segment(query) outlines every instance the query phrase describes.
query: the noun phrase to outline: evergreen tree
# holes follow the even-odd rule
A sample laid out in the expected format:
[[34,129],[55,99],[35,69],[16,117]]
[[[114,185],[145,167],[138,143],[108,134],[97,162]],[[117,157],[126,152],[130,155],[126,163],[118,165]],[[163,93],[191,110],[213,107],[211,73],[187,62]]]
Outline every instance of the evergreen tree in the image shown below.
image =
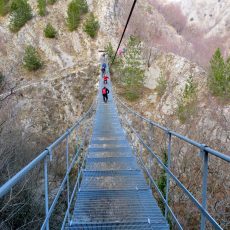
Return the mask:
[[88,6],[86,0],[72,0],[70,4],[68,5],[67,16],[68,14],[67,21],[67,25],[70,31],[73,31],[77,29],[80,23],[81,17],[84,14],[88,12]]
[[137,99],[140,95],[143,87],[144,79],[144,71],[141,60],[141,46],[140,48],[141,42],[136,37],[132,36],[131,36],[128,41],[127,50],[125,55],[124,66],[122,70],[122,81],[125,86],[126,96],[128,99],[133,100]]
[[88,5],[86,0],[75,0],[75,2],[78,6],[80,10],[80,13],[81,15],[87,13],[88,11]]
[[46,0],[39,0],[37,1],[38,5],[38,12],[40,16],[45,16],[46,12]]
[[192,76],[189,76],[189,77],[186,82],[185,87],[183,94],[183,99],[185,103],[189,103],[191,101],[195,99],[196,95],[197,88],[197,84],[195,83],[194,82]]
[[30,6],[27,1],[28,0],[13,0],[10,8],[11,12],[10,26],[10,30],[13,32],[18,32],[25,24],[25,23],[31,19],[32,19],[32,10]]
[[51,5],[52,5],[58,0],[48,0],[47,3]]
[[[0,87],[1,87],[3,82],[4,82],[4,76],[0,71]],[[2,88],[0,88],[0,89],[1,89]]]
[[55,38],[57,33],[57,32],[53,26],[49,23],[48,23],[45,28],[44,31],[44,33],[45,37],[50,38]]
[[226,62],[225,69],[225,83],[226,81],[225,86],[225,87],[224,91],[225,89],[225,94],[226,98],[230,98],[230,57],[229,57]]
[[109,43],[105,48],[106,54],[107,52],[109,64],[111,64],[112,60],[114,56],[114,52],[113,47],[110,41]]
[[80,10],[78,6],[75,1],[73,1],[68,5],[68,9],[67,14],[68,15],[67,22],[68,27],[70,31],[73,31],[78,28],[78,27],[80,23]]
[[176,110],[176,114],[178,117],[181,123],[183,124],[187,121],[186,120],[191,118],[191,116],[195,114],[196,110],[197,92],[197,85],[193,80],[192,76],[190,76],[187,80],[185,86],[185,87],[181,96],[178,100],[177,108]]
[[225,62],[220,49],[218,48],[215,52],[210,62],[210,72],[208,81],[209,87],[213,95],[223,97],[227,95],[225,94],[229,94],[229,80],[227,70],[229,67],[229,61]]
[[167,86],[167,81],[165,77],[161,71],[160,77],[157,79],[157,84],[156,89],[157,95],[161,97],[162,96],[163,96],[166,90]]
[[25,53],[23,61],[24,61],[24,65],[29,71],[33,71],[38,69],[42,67],[42,62],[40,57],[38,53],[34,47],[30,45],[26,47]]
[[91,38],[95,38],[97,34],[99,28],[99,24],[94,15],[93,14],[92,12],[87,19],[84,25],[84,30]]
[[10,6],[10,0],[0,0],[0,16],[4,16],[9,12]]

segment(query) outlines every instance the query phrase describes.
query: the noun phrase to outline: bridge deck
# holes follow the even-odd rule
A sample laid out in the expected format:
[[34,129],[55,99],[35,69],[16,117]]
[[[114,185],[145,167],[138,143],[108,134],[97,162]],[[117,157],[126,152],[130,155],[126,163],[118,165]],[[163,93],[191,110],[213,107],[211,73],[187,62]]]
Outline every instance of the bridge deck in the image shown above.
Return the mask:
[[100,96],[97,108],[92,138],[88,151],[86,165],[77,198],[71,222],[69,229],[163,229],[169,229],[167,222],[163,216],[144,178],[144,176],[137,163],[135,157],[122,129],[118,116],[115,105],[110,92],[108,104],[103,102],[102,96]]

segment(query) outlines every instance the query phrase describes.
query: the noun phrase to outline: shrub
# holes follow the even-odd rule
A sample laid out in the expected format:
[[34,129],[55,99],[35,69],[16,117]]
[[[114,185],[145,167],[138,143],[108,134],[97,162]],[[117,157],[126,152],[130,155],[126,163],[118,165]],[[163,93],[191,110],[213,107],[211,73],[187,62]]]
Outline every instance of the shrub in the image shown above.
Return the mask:
[[58,0],[48,0],[47,3],[51,5],[52,5]]
[[124,93],[123,94],[123,95],[127,100],[132,101],[137,101],[135,100],[139,99],[141,93],[139,88],[137,86],[134,90],[134,87],[130,88],[132,89],[126,88]]
[[0,72],[0,91],[1,93],[4,87],[4,82],[5,78],[3,74]]
[[0,16],[4,16],[9,12],[10,8],[10,0],[0,0]]
[[186,104],[182,101],[180,101],[177,106],[177,110],[176,113],[179,120],[183,125],[187,120],[188,119],[194,114],[196,110],[194,109],[196,109],[194,104]]
[[190,76],[187,81],[181,98],[179,99],[177,107],[176,113],[181,123],[185,123],[188,118],[189,118],[195,113],[196,109],[195,103],[197,99],[197,84],[194,83],[192,77]]
[[140,44],[141,44],[140,40],[133,36],[130,36],[129,41],[128,39],[127,51],[125,55],[124,65],[123,66],[121,72],[121,76],[122,76],[121,80],[125,87],[126,96],[129,100],[131,94],[133,99],[138,99],[141,94],[143,88],[144,78],[144,70],[141,61],[141,51]]
[[196,95],[197,86],[193,81],[193,80],[192,76],[190,76],[187,81],[185,87],[183,94],[183,97],[186,102],[188,102],[195,99]]
[[46,0],[38,0],[38,12],[40,16],[45,16],[46,12]]
[[57,32],[53,26],[49,23],[48,23],[44,30],[44,33],[45,37],[50,38],[55,38],[57,33]]
[[4,76],[0,71],[0,87],[1,87],[4,81]]
[[[130,36],[128,40],[127,48],[124,56],[117,56],[112,66],[111,72],[116,72],[116,74],[113,78],[116,83],[121,86],[121,92],[122,96],[131,101],[134,101],[138,99],[142,93],[144,89],[143,85],[144,81],[144,71],[142,63],[141,52],[141,44],[140,40],[133,36]],[[110,49],[111,58],[112,56],[113,58],[112,46],[113,45],[109,44],[106,49]]]
[[82,14],[86,14],[88,11],[88,5],[86,0],[75,0],[75,1],[80,9],[80,13]]
[[27,2],[27,0],[13,0],[10,10],[11,10],[10,28],[11,31],[14,32],[18,32],[25,24],[28,21],[32,18],[32,10],[30,6]]
[[229,57],[226,62],[225,69],[225,84],[226,82],[224,90],[225,93],[224,97],[228,98],[229,100],[230,96],[230,57]]
[[68,14],[67,21],[67,25],[70,31],[76,30],[78,27],[80,23],[81,17],[84,14],[88,12],[88,6],[86,0],[72,0],[72,2],[68,5],[67,16]]
[[114,52],[111,42],[109,42],[109,43],[105,48],[105,52],[107,53],[108,57],[109,64],[111,64],[112,60],[114,56]]
[[95,38],[97,34],[99,28],[99,24],[94,15],[93,14],[92,12],[87,19],[84,25],[84,30],[91,38]]
[[25,50],[25,53],[23,61],[24,61],[24,65],[29,71],[33,71],[38,69],[42,67],[42,64],[41,59],[38,53],[34,47],[32,46],[27,46]]
[[221,53],[221,50],[218,48],[214,54],[210,62],[210,71],[208,81],[208,85],[210,90],[213,95],[218,96],[222,98],[229,98],[230,96],[230,73],[229,75],[230,67],[230,59],[229,57],[225,63],[225,61]]
[[160,76],[157,80],[157,85],[156,87],[157,95],[161,97],[165,93],[167,86],[167,81],[163,75],[162,76],[162,72]]
[[74,31],[79,26],[80,22],[80,10],[78,6],[75,1],[73,1],[68,5],[68,9],[67,14],[68,15],[67,20],[67,24],[70,31]]

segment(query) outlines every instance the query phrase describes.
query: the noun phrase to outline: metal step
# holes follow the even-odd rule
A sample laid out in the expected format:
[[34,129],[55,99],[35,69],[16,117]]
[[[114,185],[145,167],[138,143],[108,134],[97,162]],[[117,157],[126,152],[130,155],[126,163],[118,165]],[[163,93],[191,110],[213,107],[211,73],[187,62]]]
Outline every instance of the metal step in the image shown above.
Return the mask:
[[86,158],[86,164],[82,174],[82,178],[76,201],[74,210],[70,224],[67,229],[119,229],[155,229],[164,230],[169,229],[166,219],[163,216],[144,178],[144,176],[137,163],[131,147],[126,138],[125,133],[121,126],[115,105],[113,101],[111,89],[108,103],[103,103],[102,95],[100,95],[96,113],[93,132],[91,141]]
[[116,170],[110,171],[112,170],[108,171],[84,171],[83,173],[83,177],[80,189],[82,191],[88,191],[109,190],[131,190],[148,189],[148,187],[144,179],[144,177],[141,171],[139,170]]
[[98,223],[146,223],[159,225],[160,224],[164,224],[165,220],[160,211],[155,200],[152,197],[151,191],[149,190],[145,190],[133,191],[134,190],[126,191],[119,190],[117,191],[109,191],[85,192],[81,191],[78,196],[77,201],[79,205],[76,205],[74,212],[75,218],[72,219],[72,223],[79,224],[87,223],[89,222],[93,224]]
[[69,227],[68,229],[75,230],[115,230],[155,230],[168,230],[169,228],[163,224],[158,224],[140,223],[102,223],[100,224],[74,224],[74,225]]
[[134,157],[105,157],[101,158],[87,158],[86,163],[86,168],[84,169],[91,171],[96,171],[115,170],[137,170],[138,168],[138,166]]

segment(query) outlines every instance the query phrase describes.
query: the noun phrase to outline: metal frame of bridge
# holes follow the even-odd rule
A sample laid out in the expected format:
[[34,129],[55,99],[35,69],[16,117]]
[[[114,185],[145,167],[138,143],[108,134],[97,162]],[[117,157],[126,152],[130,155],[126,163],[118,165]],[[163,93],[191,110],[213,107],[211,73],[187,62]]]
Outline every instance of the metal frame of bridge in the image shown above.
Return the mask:
[[[183,229],[173,211],[170,207],[168,201],[170,182],[171,179],[177,184],[198,209],[201,214],[201,229],[204,230],[208,220],[215,229],[222,229],[220,226],[207,211],[207,194],[208,162],[209,156],[212,155],[226,162],[230,163],[230,157],[168,129],[150,120],[143,117],[131,109],[123,102],[119,98],[109,97],[109,103],[103,104],[99,90],[98,105],[96,114],[92,139],[87,153],[83,158],[83,167],[79,169],[75,185],[72,191],[70,191],[69,180],[70,171],[75,167],[85,143],[84,137],[77,145],[76,151],[73,156],[72,160],[69,159],[69,139],[71,134],[84,122],[87,117],[93,113],[95,106],[95,102],[86,114],[36,158],[13,177],[0,187],[0,198],[6,195],[17,184],[30,173],[30,171],[40,164],[44,164],[44,180],[45,210],[46,216],[41,229],[49,229],[49,220],[57,204],[63,190],[67,189],[67,208],[62,226],[62,229],[66,228],[75,229],[168,229],[168,225],[165,219],[161,213],[152,194],[150,187],[145,182],[143,173],[140,169],[130,145],[127,140],[118,118],[116,106],[114,101],[125,109],[127,113],[131,113],[143,121],[158,129],[162,130],[168,137],[168,145],[167,149],[168,159],[166,166],[154,151],[145,142],[136,130],[130,124],[130,127],[141,145],[156,159],[158,163],[165,171],[167,175],[167,180],[166,197],[164,197],[153,178],[150,170],[145,166],[143,161],[140,159],[143,168],[151,183],[151,187],[155,187],[165,205],[165,217],[170,213],[178,229]],[[203,158],[202,204],[186,188],[170,170],[172,137],[179,139],[198,148]],[[52,162],[52,156],[55,148],[63,143],[66,145],[66,173],[53,201],[49,205],[48,161]],[[77,197],[73,214],[74,215],[70,215],[71,204]],[[87,128],[85,134],[87,136]]]
[[[91,141],[86,158],[86,164],[83,173],[81,184],[78,193],[73,214],[69,229],[163,229],[169,229],[166,219],[162,215],[161,211],[152,195],[150,187],[147,185],[142,172],[138,165],[130,145],[127,140],[123,129],[121,126],[117,111],[116,106],[113,100],[112,91],[110,83],[106,86],[110,89],[109,101],[104,104],[100,91]],[[102,79],[100,79],[99,90],[103,87]]]

